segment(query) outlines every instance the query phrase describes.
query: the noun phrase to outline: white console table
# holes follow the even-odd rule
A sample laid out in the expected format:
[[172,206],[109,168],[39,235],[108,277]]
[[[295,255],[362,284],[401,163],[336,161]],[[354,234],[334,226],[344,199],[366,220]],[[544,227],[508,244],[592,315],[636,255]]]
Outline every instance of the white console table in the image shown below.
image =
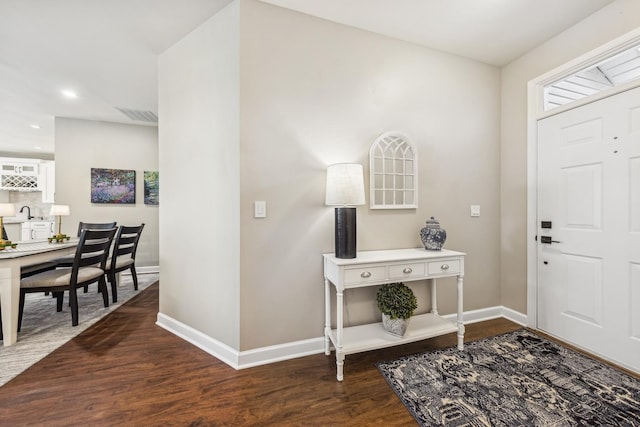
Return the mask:
[[[428,251],[422,248],[358,252],[355,259],[339,259],[333,254],[324,254],[325,302],[325,354],[330,356],[332,342],[336,352],[337,379],[342,382],[345,355],[417,341],[457,331],[458,350],[463,350],[464,327],[463,318],[463,291],[464,259],[465,253],[447,250],[435,251]],[[414,281],[431,279],[431,309],[429,313],[412,316],[405,336],[398,337],[388,333],[383,329],[381,322],[377,323],[347,327],[343,326],[343,293],[348,289],[380,285],[385,283]],[[453,323],[438,315],[437,302],[436,278],[457,276],[457,322]],[[331,283],[336,293],[336,329],[331,328]]]

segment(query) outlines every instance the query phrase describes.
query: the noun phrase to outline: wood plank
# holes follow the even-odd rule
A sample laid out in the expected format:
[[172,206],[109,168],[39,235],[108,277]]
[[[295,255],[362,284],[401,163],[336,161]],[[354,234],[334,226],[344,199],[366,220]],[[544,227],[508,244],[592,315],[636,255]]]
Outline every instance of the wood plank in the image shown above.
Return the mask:
[[[335,357],[322,354],[237,371],[199,349],[155,325],[158,308],[158,285],[153,285],[96,324],[8,383],[0,389],[0,425],[43,425],[52,426],[89,425],[93,427],[107,425],[285,425],[398,426],[415,425],[412,418],[376,369],[375,363],[409,354],[457,345],[455,333],[405,345],[347,356],[345,381],[339,383],[335,378]],[[518,329],[517,325],[503,318],[466,326],[465,342]]]

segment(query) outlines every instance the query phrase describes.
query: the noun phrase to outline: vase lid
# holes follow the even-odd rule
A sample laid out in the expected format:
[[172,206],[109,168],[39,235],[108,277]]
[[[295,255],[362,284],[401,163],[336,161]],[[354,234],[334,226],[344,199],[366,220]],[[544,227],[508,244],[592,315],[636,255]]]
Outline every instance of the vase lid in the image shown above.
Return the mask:
[[440,224],[438,220],[436,220],[432,215],[431,219],[430,219],[426,221],[426,227],[429,228],[440,228]]

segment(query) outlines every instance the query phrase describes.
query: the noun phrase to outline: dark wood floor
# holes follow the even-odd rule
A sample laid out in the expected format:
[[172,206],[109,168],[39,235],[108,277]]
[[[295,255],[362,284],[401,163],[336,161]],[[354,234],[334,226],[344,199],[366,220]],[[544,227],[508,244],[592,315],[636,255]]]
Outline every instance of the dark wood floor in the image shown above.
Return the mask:
[[[415,422],[378,372],[374,363],[408,354],[452,346],[457,342],[454,334],[393,348],[347,356],[345,366],[345,381],[337,382],[335,378],[335,357],[323,354],[237,371],[197,348],[155,325],[158,308],[158,287],[157,283],[8,383],[0,389],[0,426],[36,425],[41,426],[207,426],[212,425],[245,426],[310,426],[411,426]],[[515,330],[520,326],[503,319],[467,325],[466,341]]]

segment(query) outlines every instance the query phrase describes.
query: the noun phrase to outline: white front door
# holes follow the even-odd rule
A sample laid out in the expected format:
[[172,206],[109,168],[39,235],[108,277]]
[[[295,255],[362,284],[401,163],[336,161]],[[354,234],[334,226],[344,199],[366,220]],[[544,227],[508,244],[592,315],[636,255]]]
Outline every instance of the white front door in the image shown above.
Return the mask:
[[537,231],[538,263],[537,328],[640,373],[640,87],[539,121],[538,126],[538,196]]

